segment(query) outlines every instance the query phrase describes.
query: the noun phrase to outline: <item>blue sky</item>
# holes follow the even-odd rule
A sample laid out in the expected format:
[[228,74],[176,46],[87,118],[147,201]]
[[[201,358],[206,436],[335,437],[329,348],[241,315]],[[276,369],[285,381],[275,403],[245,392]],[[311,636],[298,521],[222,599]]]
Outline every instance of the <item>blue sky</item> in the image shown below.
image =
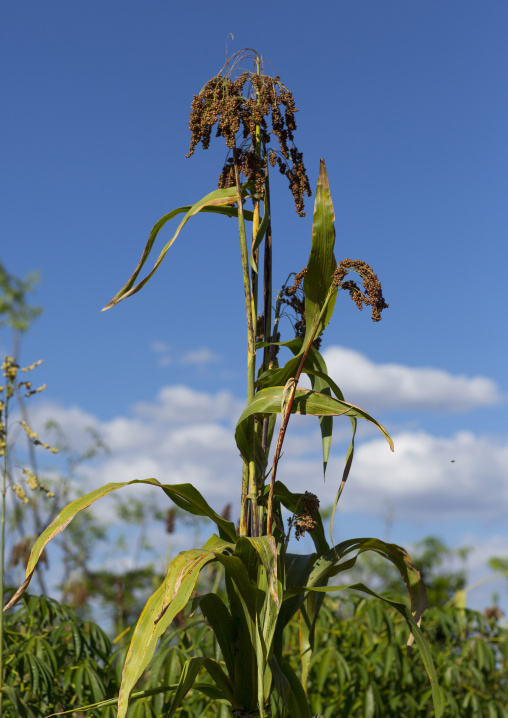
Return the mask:
[[[96,426],[112,445],[113,457],[89,470],[88,484],[152,475],[171,482],[195,479],[212,502],[223,502],[237,490],[239,468],[231,430],[244,402],[244,314],[237,238],[233,222],[219,217],[196,217],[188,224],[153,280],[139,294],[104,314],[99,311],[131,275],[154,221],[174,207],[192,203],[213,189],[225,154],[219,141],[188,159],[188,115],[191,98],[222,67],[227,50],[255,47],[294,94],[299,111],[297,141],[315,188],[320,156],[326,160],[337,220],[336,256],[362,259],[374,266],[390,307],[377,325],[342,296],[323,343],[331,371],[349,400],[372,412],[391,431],[397,447],[394,456],[364,429],[337,527],[338,535],[383,534],[391,521],[390,539],[405,544],[436,532],[452,544],[476,543],[470,566],[473,579],[485,574],[484,561],[490,554],[508,555],[508,432],[504,269],[507,263],[508,107],[506,33],[508,6],[500,0],[322,2],[315,9],[306,2],[248,4],[115,0],[5,2],[1,11],[0,46],[3,96],[0,259],[11,273],[22,276],[37,268],[42,278],[32,300],[45,310],[23,341],[22,360],[46,359],[38,374],[50,386],[35,413],[58,417],[78,445],[84,425]],[[275,286],[306,264],[310,243],[312,200],[307,201],[307,218],[298,219],[284,181],[273,180]],[[322,482],[316,426],[296,424],[284,456],[286,481],[304,489],[311,481],[325,504],[332,499],[346,446],[340,424],[325,487]],[[491,588],[470,602],[486,605]],[[9,349],[9,335],[1,333],[2,351]]]

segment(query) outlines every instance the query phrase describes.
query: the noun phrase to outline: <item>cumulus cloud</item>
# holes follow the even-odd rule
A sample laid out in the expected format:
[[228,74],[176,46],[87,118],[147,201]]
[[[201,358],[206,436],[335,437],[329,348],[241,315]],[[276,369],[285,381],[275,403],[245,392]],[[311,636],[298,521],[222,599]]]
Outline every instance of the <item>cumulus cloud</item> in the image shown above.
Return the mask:
[[497,385],[490,379],[480,376],[470,377],[463,375],[455,375],[441,369],[421,367],[410,367],[399,364],[376,364],[360,352],[338,346],[334,346],[325,350],[323,354],[330,374],[340,386],[347,400],[359,406],[368,405],[370,410],[389,409],[424,410],[459,412],[500,403],[504,399]]
[[221,359],[220,355],[213,352],[208,347],[203,347],[188,351],[180,355],[175,355],[170,345],[164,341],[154,341],[150,343],[150,349],[157,357],[157,364],[164,367],[172,364],[176,364],[199,367],[203,367],[211,363],[218,363]]
[[[41,431],[46,418],[54,418],[64,430],[71,445],[81,452],[91,443],[86,427],[95,430],[110,448],[110,453],[82,466],[75,489],[85,493],[109,482],[120,482],[152,477],[169,484],[192,483],[219,513],[228,502],[233,505],[232,520],[237,521],[241,473],[241,461],[232,430],[244,404],[229,391],[201,392],[181,385],[163,387],[154,400],[135,404],[127,414],[105,421],[77,407],[66,407],[42,401],[31,414],[33,427]],[[424,431],[405,431],[394,433],[395,452],[391,453],[385,439],[369,435],[357,444],[352,470],[338,512],[378,517],[383,507],[389,504],[396,518],[423,527],[441,521],[445,538],[448,521],[467,521],[471,527],[471,537],[464,536],[464,543],[476,545],[469,562],[471,581],[486,575],[485,560],[492,554],[506,555],[506,537],[483,543],[474,535],[495,531],[508,514],[508,441],[461,431],[449,436],[436,436]],[[342,472],[349,426],[338,423],[325,483],[323,479],[318,423],[307,417],[294,417],[279,469],[279,477],[294,491],[310,490],[318,494],[322,507],[333,503]],[[121,491],[122,498],[155,501],[164,509],[172,505],[161,491],[145,485],[135,485]],[[115,520],[112,497],[93,504],[95,516],[109,525]],[[179,526],[174,541],[175,551],[199,540],[190,537],[188,528]],[[471,597],[471,605],[489,602],[486,592]],[[162,530],[160,526],[154,526],[149,537],[155,546]],[[209,531],[203,526],[203,538]]]
[[[444,521],[465,519],[480,524],[503,519],[508,512],[508,442],[501,442],[489,437],[480,437],[468,432],[460,432],[450,437],[436,437],[422,431],[412,432],[407,431],[394,435],[395,452],[391,453],[384,439],[375,439],[363,442],[357,447],[349,479],[342,500],[342,510],[378,515],[380,506],[388,502],[399,517],[420,522],[440,520]],[[295,490],[308,490],[310,480],[320,489],[319,495],[323,504],[333,502],[336,492],[344,458],[335,454],[329,465],[326,483],[319,485],[316,480],[320,475],[321,469],[319,461],[289,461],[282,471],[285,476],[290,477]]]
[[[135,404],[129,414],[105,422],[76,407],[65,408],[54,403],[41,403],[32,416],[32,424],[39,429],[49,417],[55,420],[64,431],[68,442],[76,451],[84,451],[90,443],[90,437],[85,430],[91,428],[102,438],[110,453],[80,468],[79,490],[85,493],[109,482],[121,482],[135,479],[156,478],[162,483],[192,483],[219,512],[227,502],[237,502],[241,480],[242,463],[235,443],[233,428],[243,408],[243,403],[226,390],[214,394],[196,391],[186,386],[166,386],[161,389],[154,401]],[[128,489],[128,495],[140,499],[149,495],[161,495],[156,489],[136,485]],[[106,502],[96,504],[96,513],[106,516],[109,510]],[[163,504],[168,500],[162,497]]]
[[181,363],[201,366],[211,363],[215,363],[220,361],[220,356],[207,348],[201,348],[185,353],[181,358]]
[[[86,469],[87,490],[108,482],[153,477],[164,483],[193,483],[218,511],[228,502],[238,503],[241,469],[241,462],[232,429],[244,405],[227,390],[215,393],[199,392],[185,386],[166,386],[161,389],[155,401],[135,404],[129,414],[104,422],[75,407],[63,408],[53,404],[40,409],[34,423],[40,427],[44,413],[56,419],[67,432],[71,445],[89,443],[89,437],[83,438],[84,427],[91,427],[101,435],[111,451],[110,455],[97,460]],[[342,510],[377,515],[380,506],[389,501],[396,515],[420,521],[464,519],[480,522],[500,519],[508,513],[508,442],[467,432],[459,432],[447,437],[432,435],[424,431],[404,431],[394,435],[395,453],[391,452],[384,438],[369,437],[358,443],[350,476],[344,495]],[[334,443],[327,473],[327,480],[323,484],[318,422],[308,421],[307,426],[295,420],[294,431],[289,433],[278,475],[295,490],[317,489],[323,506],[333,501],[343,466],[345,445]],[[133,494],[140,498],[147,490],[142,487],[132,487]],[[345,439],[337,422],[338,438]]]
[[133,413],[141,419],[156,422],[186,423],[227,420],[232,423],[239,417],[244,407],[243,402],[235,398],[231,392],[224,390],[214,394],[207,392],[199,392],[189,387],[182,385],[169,385],[162,388],[157,395],[156,402],[140,402],[134,405]]

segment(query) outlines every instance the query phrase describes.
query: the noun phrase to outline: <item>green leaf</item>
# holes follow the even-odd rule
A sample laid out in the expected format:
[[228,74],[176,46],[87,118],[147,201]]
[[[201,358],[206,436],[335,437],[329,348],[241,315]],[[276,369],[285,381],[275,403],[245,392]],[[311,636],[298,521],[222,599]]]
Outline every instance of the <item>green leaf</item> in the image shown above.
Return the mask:
[[[127,282],[109,303],[101,311],[107,310],[125,298],[139,291],[151,278],[161,263],[172,244],[174,243],[183,227],[190,218],[200,212],[218,213],[229,216],[238,216],[238,209],[227,206],[236,203],[237,199],[236,187],[231,188],[214,190],[196,203],[192,205],[178,208],[163,216],[153,227],[148,240],[136,269]],[[186,213],[171,240],[165,245],[158,258],[152,271],[140,282],[134,286],[135,282],[151,251],[155,240],[159,232],[166,223],[182,211]],[[244,210],[244,218],[252,221],[252,212]],[[242,189],[242,196],[246,196],[246,190]]]
[[288,713],[291,718],[312,718],[306,695],[299,679],[293,670],[289,662],[283,657],[279,655],[278,660],[282,672],[289,684],[288,706],[289,710]]
[[4,684],[2,689],[4,696],[4,700],[7,699],[12,705],[16,711],[16,715],[20,718],[36,718],[36,715],[20,696],[18,691],[14,687]]
[[[303,373],[306,373],[310,378],[312,389],[317,392],[330,395],[330,382],[327,381],[328,377],[327,367],[323,357],[315,347],[311,345],[308,352],[303,368]],[[319,420],[322,437],[323,457],[323,473],[325,474],[330,452],[333,427],[333,417],[327,416],[320,416]],[[296,338],[292,340],[284,343],[279,342],[275,343],[280,346],[284,346],[290,349],[296,357],[301,356],[303,343],[303,339]],[[277,381],[273,385],[271,381],[264,386],[285,384],[289,376],[284,379],[284,374],[287,370],[283,368],[283,373]],[[344,400],[344,397],[340,391],[336,394],[338,399]],[[256,346],[269,346],[271,343],[265,342]],[[275,379],[275,374],[270,378]],[[295,372],[297,368],[295,365]]]
[[[309,568],[308,577],[305,587],[293,585],[284,591],[284,601],[291,600],[295,596],[304,594],[309,590],[320,592],[349,589],[359,590],[381,599],[398,610],[404,617],[410,627],[411,633],[408,643],[408,649],[414,639],[418,646],[431,683],[434,704],[437,716],[441,715],[442,701],[432,658],[429,647],[419,628],[419,624],[426,602],[425,591],[420,574],[413,565],[408,553],[397,545],[370,538],[349,539],[335,546],[323,555],[317,558]],[[411,599],[411,609],[404,605],[387,599],[372,591],[362,584],[357,584],[335,587],[319,585],[341,572],[352,567],[359,555],[366,551],[374,551],[388,560],[397,567],[408,589]],[[348,561],[339,564],[340,560],[356,549],[357,555]]]
[[210,658],[206,657],[203,662],[203,665],[214,682],[217,689],[221,694],[222,698],[232,704],[233,704],[233,684],[224,671],[218,662]]
[[154,653],[159,639],[179,612],[185,607],[193,590],[200,572],[205,564],[216,558],[216,552],[220,552],[228,545],[224,542],[212,541],[216,548],[212,550],[206,547],[182,552],[176,556],[170,564],[165,581],[149,599],[143,610],[135,628],[127,654],[123,671],[118,704],[118,718],[124,718],[127,711],[130,693],[148,665]]
[[[393,452],[393,443],[385,428],[363,410],[349,403],[318,392],[298,387],[295,392],[295,396],[291,411],[297,414],[307,414],[319,416],[335,416],[344,415],[350,417],[364,419],[378,428],[386,439]],[[248,418],[253,415],[281,413],[281,404],[284,390],[283,386],[265,388],[257,392],[252,400],[244,410],[238,422],[235,433],[236,442],[243,458],[247,462],[251,459],[250,455],[251,451],[248,432]]]
[[333,254],[335,239],[334,221],[335,217],[324,159],[321,158],[314,210],[311,250],[304,282],[306,330],[304,345],[316,338],[320,335],[330,320],[336,299],[336,291],[329,299],[325,314],[315,332],[315,325],[324,306],[332,283],[332,275],[336,268],[336,262]]
[[258,274],[258,269],[255,260],[255,253],[264,237],[269,224],[269,213],[267,195],[266,189],[265,189],[263,198],[264,212],[260,225],[257,232],[255,240],[252,244],[250,258],[250,267]]
[[277,559],[278,557],[276,544],[274,536],[264,536],[260,537],[243,537],[238,540],[237,546],[243,541],[248,541],[258,554],[265,569],[268,581],[268,590],[273,601],[276,607],[280,606],[281,598],[281,593],[277,575]]
[[[264,705],[269,696],[269,690],[271,683],[271,678],[266,682],[266,672],[269,668],[269,663],[272,652],[272,645],[279,612],[282,601],[282,588],[277,575],[277,562],[278,558],[276,542],[274,536],[263,536],[261,537],[245,537],[238,540],[236,551],[241,551],[243,543],[249,543],[259,557],[262,565],[258,569],[256,580],[256,585],[259,590],[258,594],[263,596],[262,602],[258,602],[256,609],[256,638],[254,646],[257,660],[258,688],[258,708],[260,712],[260,716],[264,716]],[[267,694],[265,696],[265,683],[268,683]]]
[[64,508],[35,542],[27,566],[25,580],[15,593],[3,610],[6,610],[17,602],[28,586],[33,575],[35,568],[46,545],[56,536],[61,533],[80,511],[87,508],[97,500],[102,498],[112,492],[132,484],[143,484],[156,486],[160,488],[180,507],[192,514],[209,517],[215,522],[219,529],[221,537],[234,543],[237,539],[236,530],[233,523],[225,520],[212,509],[198,491],[190,484],[177,484],[173,485],[161,484],[154,478],[142,480],[133,480],[128,482],[110,483],[88,494],[73,501]]
[[288,591],[288,595],[293,595],[297,593],[303,593],[309,590],[319,592],[329,592],[347,590],[354,590],[363,592],[381,600],[394,608],[404,617],[419,648],[421,657],[430,680],[433,700],[436,718],[441,718],[443,711],[443,702],[430,647],[419,627],[409,608],[400,602],[394,601],[374,592],[362,583],[334,586],[318,586],[294,587]]
[[234,673],[235,677],[234,686],[234,706],[244,706],[246,711],[255,709],[257,705],[257,668],[255,648],[256,636],[256,607],[258,600],[258,588],[251,583],[247,569],[241,558],[237,555],[233,556],[222,555],[216,558],[225,568],[225,582],[228,598],[228,602],[235,628],[236,639],[233,647],[235,664]]
[[232,617],[226,605],[218,595],[213,593],[209,593],[204,595],[196,597],[193,601],[193,611],[199,606],[207,622],[212,629],[219,645],[231,680],[235,681],[234,645],[235,629]]

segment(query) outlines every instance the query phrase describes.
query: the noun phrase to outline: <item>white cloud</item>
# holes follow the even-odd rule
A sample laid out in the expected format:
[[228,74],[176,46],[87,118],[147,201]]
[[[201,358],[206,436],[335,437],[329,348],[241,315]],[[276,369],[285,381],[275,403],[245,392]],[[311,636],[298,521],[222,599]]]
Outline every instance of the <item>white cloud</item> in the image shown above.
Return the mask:
[[440,369],[420,367],[410,367],[398,364],[376,364],[359,352],[334,345],[323,352],[330,375],[338,384],[347,400],[370,411],[382,409],[430,410],[441,411],[465,411],[478,407],[499,404],[503,399],[498,387],[492,380],[482,376],[470,377],[463,375],[455,375]]
[[155,340],[150,343],[150,349],[157,357],[157,365],[164,367],[175,363],[183,365],[189,365],[199,367],[203,367],[211,363],[216,363],[220,361],[221,357],[206,347],[190,350],[178,356],[174,355],[170,346],[167,342]]
[[198,365],[202,366],[206,364],[220,362],[220,355],[213,353],[209,348],[201,348],[186,353],[182,356],[180,362],[184,364]]
[[[72,444],[89,445],[89,438],[83,435],[84,427],[91,426],[102,435],[112,454],[95,461],[84,471],[91,489],[108,482],[154,477],[163,483],[193,483],[217,510],[231,500],[237,507],[240,483],[241,464],[232,429],[244,405],[229,392],[199,392],[184,386],[167,386],[161,389],[155,401],[134,405],[130,415],[103,422],[74,407],[68,409],[48,404],[44,409],[64,427]],[[391,453],[385,439],[374,437],[358,442],[350,477],[343,496],[341,510],[376,515],[387,500],[393,507],[395,516],[403,520],[429,521],[466,519],[478,523],[501,520],[508,512],[508,443],[486,436],[477,436],[469,432],[460,432],[448,437],[434,436],[423,431],[404,431],[394,435],[395,453]],[[295,422],[295,431],[289,433],[278,475],[294,490],[305,490],[315,485],[323,506],[333,501],[343,467],[345,447],[333,448],[326,479],[323,484],[318,422],[309,421],[307,431],[301,422]],[[131,492],[139,498],[146,494],[147,487],[132,487]],[[43,419],[39,412],[35,426]]]
[[164,386],[158,393],[156,403],[150,402],[141,402],[133,406],[133,412],[143,421],[186,423],[215,420],[216,421],[225,419],[233,422],[239,417],[244,407],[243,402],[235,398],[231,392],[223,390],[213,394],[206,392],[199,392],[184,385]]
[[[489,574],[485,560],[492,555],[507,555],[508,549],[506,536],[478,538],[478,534],[497,531],[508,514],[508,442],[467,432],[459,432],[447,437],[435,436],[423,431],[404,431],[394,434],[395,452],[391,452],[384,439],[368,435],[358,443],[350,476],[343,495],[335,525],[340,526],[340,513],[359,513],[377,520],[385,505],[389,505],[396,521],[411,522],[425,532],[425,525],[442,522],[442,534],[446,540],[448,523],[468,521],[472,534],[463,537],[463,543],[476,546],[468,564],[471,583]],[[134,405],[128,415],[103,421],[78,407],[65,408],[54,403],[41,402],[31,416],[33,426],[44,436],[42,426],[47,417],[53,417],[64,429],[71,445],[79,451],[91,444],[84,428],[91,427],[103,437],[112,452],[80,467],[75,489],[85,493],[107,483],[153,478],[168,484],[192,483],[219,513],[227,503],[233,503],[232,520],[237,521],[241,478],[241,462],[233,435],[234,426],[244,404],[228,391],[200,392],[185,386],[166,386],[161,389],[155,400]],[[325,483],[323,479],[318,423],[305,417],[295,417],[285,445],[278,476],[293,491],[311,490],[318,494],[322,507],[333,503],[342,473],[346,446],[334,443]],[[157,502],[162,510],[172,505],[159,489],[145,485],[133,485],[119,492],[123,499],[133,498]],[[469,606],[480,607],[487,605],[493,591],[503,592],[504,583],[493,583],[470,594]],[[94,503],[93,511],[98,520],[116,525],[113,497]],[[192,530],[180,524],[171,540],[175,551],[200,540],[191,536]],[[161,524],[149,528],[149,539],[164,552]],[[337,422],[337,435],[344,439],[349,427]],[[202,527],[202,540],[213,527]],[[129,527],[120,526],[118,530],[132,531]]]
[[[425,523],[440,520],[446,521],[465,519],[481,524],[491,521],[502,521],[508,512],[508,441],[501,442],[488,437],[479,437],[467,432],[460,432],[451,437],[437,437],[422,432],[404,432],[393,436],[396,451],[391,453],[384,439],[367,440],[357,446],[351,472],[341,500],[341,510],[378,515],[380,507],[389,502],[397,518]],[[309,488],[309,482],[320,487],[318,493],[323,505],[333,502],[342,472],[344,456],[339,458],[335,452],[328,469],[326,483],[317,484],[316,479],[322,476],[320,461],[289,460],[280,473],[291,478],[292,487],[301,491]]]
[[162,367],[165,367],[170,365],[175,361],[171,355],[171,347],[167,342],[163,341],[156,341],[158,340],[150,342],[150,349],[153,353],[157,355],[157,364]]
[[156,341],[158,340],[150,342],[150,350],[156,354],[160,354],[169,353],[170,349],[170,345],[164,341]]

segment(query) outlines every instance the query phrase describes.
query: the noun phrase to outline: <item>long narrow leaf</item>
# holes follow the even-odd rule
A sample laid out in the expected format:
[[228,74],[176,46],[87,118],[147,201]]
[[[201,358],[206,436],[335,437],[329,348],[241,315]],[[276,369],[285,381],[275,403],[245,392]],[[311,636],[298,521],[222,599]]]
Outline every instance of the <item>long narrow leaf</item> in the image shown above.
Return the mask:
[[5,610],[15,604],[27,588],[33,575],[35,568],[46,545],[56,536],[63,531],[79,512],[85,509],[98,500],[114,491],[133,484],[145,484],[159,487],[179,506],[196,515],[206,516],[212,519],[218,527],[222,538],[235,542],[237,538],[236,531],[233,523],[224,519],[213,510],[197,490],[190,484],[177,484],[173,485],[161,484],[154,478],[142,480],[133,480],[128,482],[110,483],[88,494],[73,501],[65,507],[39,537],[34,544],[27,566],[25,579],[4,609]]
[[127,654],[123,671],[118,704],[118,718],[124,718],[128,707],[130,694],[153,656],[159,639],[179,612],[186,606],[202,568],[227,546],[224,542],[213,542],[216,547],[213,551],[207,548],[184,551],[177,555],[170,564],[165,581],[148,600],[135,627]]
[[193,601],[193,611],[199,606],[207,622],[212,629],[219,645],[231,680],[235,681],[235,662],[234,651],[235,629],[232,617],[227,607],[221,598],[217,594],[209,593],[202,596],[196,597]]
[[[178,208],[163,216],[155,225],[152,230],[139,262],[134,272],[124,286],[102,310],[107,310],[125,298],[137,292],[146,284],[156,271],[171,246],[177,238],[181,230],[190,217],[200,212],[220,213],[229,216],[237,216],[237,209],[227,206],[235,203],[237,198],[236,188],[214,190],[193,205]],[[134,286],[136,280],[150,253],[158,233],[167,222],[181,212],[186,212],[171,240],[165,245],[158,258],[152,271],[140,282]],[[246,219],[252,220],[252,212],[244,210],[244,215]],[[244,197],[246,193],[244,189],[242,193]]]
[[321,159],[314,209],[311,250],[307,266],[307,270],[304,281],[306,331],[304,345],[321,334],[331,318],[336,298],[336,291],[329,300],[325,313],[314,336],[310,336],[315,329],[315,324],[324,305],[332,282],[332,276],[337,264],[333,255],[335,236],[334,221],[335,217],[324,159]]

